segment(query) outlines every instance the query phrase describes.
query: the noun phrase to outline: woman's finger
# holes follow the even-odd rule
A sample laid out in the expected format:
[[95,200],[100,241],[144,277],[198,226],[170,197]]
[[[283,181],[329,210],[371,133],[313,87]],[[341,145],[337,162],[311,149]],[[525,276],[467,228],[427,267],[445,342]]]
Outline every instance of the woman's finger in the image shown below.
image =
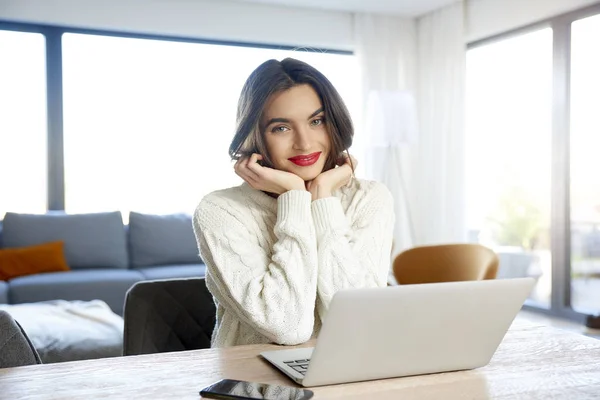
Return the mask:
[[247,176],[251,176],[253,180],[258,180],[260,177],[255,168],[258,164],[257,163],[257,159],[256,154],[254,154],[246,160],[247,161],[243,163],[241,167],[244,171],[244,172]]
[[254,188],[257,189],[258,187],[258,182],[253,176],[248,174],[244,180],[248,183]]
[[243,166],[247,161],[247,157],[240,157],[236,162],[234,165],[234,170],[238,175],[243,174]]
[[242,169],[241,164],[237,165],[236,163],[236,165],[234,168],[235,173],[243,179],[245,179],[245,175],[246,175],[245,171]]
[[358,162],[353,156],[348,156],[344,163],[348,164],[351,167],[353,171],[356,169]]
[[347,162],[348,158],[348,157],[347,153],[342,153],[338,159],[337,159],[336,163],[338,166],[342,166],[343,165]]
[[263,167],[259,164],[258,163],[259,160],[262,160],[262,156],[256,153],[251,156],[249,161],[248,164],[248,169],[253,172],[256,176],[258,178],[263,170],[262,169]]
[[242,178],[245,181],[253,185],[256,183],[256,179],[252,172],[246,168],[240,166],[236,172],[236,174]]
[[244,168],[248,168],[248,165],[252,157],[252,156],[248,157],[247,157],[242,164],[243,169]]

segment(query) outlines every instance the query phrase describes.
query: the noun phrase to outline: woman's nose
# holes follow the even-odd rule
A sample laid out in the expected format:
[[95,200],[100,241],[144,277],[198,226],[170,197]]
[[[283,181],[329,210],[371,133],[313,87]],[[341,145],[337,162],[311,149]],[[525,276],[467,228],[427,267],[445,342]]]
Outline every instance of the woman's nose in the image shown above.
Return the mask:
[[295,136],[294,145],[295,149],[300,150],[309,150],[311,145],[310,134],[307,128],[302,128],[304,129],[298,129]]

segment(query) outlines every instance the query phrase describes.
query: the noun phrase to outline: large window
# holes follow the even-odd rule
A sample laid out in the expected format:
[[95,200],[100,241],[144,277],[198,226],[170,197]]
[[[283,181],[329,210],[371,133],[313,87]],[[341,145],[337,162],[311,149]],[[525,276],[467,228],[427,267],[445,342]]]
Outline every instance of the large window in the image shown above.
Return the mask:
[[46,210],[47,176],[47,153],[46,85],[45,40],[43,35],[34,33],[6,31],[0,30],[0,213],[0,220],[6,211],[38,213]]
[[600,242],[600,159],[597,154],[600,146],[600,5],[595,5],[469,45],[467,56],[467,145],[468,214],[471,238],[495,249],[500,257],[499,278],[530,276],[536,278],[537,284],[526,306],[596,326],[600,321]]
[[[360,81],[356,58],[348,51],[320,49],[297,49],[260,45],[230,43],[111,32],[102,32],[41,25],[0,22],[0,182],[0,221],[6,211],[40,213],[50,210],[65,210],[70,213],[121,210],[126,221],[129,211],[155,213],[192,212],[203,196],[212,191],[241,183],[228,156],[228,146],[233,136],[237,103],[245,78],[261,63],[268,59],[298,58],[311,64],[328,76],[346,102],[355,121],[360,126]],[[351,151],[361,159],[362,151],[357,142]]]
[[64,131],[65,157],[65,207],[68,212],[121,210],[125,216],[129,210],[155,213],[192,212],[202,196],[211,191],[239,184],[228,156],[228,147],[234,132],[236,105],[243,83],[252,70],[269,58],[281,59],[290,56],[309,62],[330,78],[355,114],[358,110],[357,68],[353,56],[253,48],[67,33],[63,35]]
[[500,256],[499,278],[534,276],[538,280],[531,298],[546,307],[550,306],[551,284],[550,216],[551,145],[552,141],[552,29],[548,28],[472,49],[467,53],[467,212],[470,234],[473,239],[494,249]]
[[570,170],[571,218],[571,303],[576,310],[587,313],[598,314],[600,310],[600,126],[600,15],[575,21],[572,25],[571,62]]

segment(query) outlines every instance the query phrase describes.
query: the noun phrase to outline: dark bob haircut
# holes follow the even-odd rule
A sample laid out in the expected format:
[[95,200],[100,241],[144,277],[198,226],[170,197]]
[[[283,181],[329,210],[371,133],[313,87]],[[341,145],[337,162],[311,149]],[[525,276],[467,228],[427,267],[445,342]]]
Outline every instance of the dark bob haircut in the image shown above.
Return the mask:
[[287,58],[280,61],[272,59],[263,63],[254,70],[248,78],[243,87],[238,103],[236,123],[236,132],[229,148],[229,153],[232,159],[236,160],[257,153],[264,156],[263,165],[273,167],[272,162],[266,147],[264,136],[260,126],[260,121],[266,105],[272,95],[299,85],[308,84],[315,90],[319,97],[323,106],[325,115],[325,125],[331,141],[331,151],[325,163],[325,171],[334,168],[342,153],[350,148],[354,133],[354,129],[350,115],[340,95],[328,79],[318,70],[306,63],[292,58]]

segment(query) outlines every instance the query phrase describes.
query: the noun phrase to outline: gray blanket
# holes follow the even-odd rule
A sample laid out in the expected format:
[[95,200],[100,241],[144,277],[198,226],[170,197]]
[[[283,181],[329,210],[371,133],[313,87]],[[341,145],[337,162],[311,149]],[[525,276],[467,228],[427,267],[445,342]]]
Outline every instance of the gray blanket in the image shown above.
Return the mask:
[[123,319],[112,311],[108,305],[101,300],[87,301],[72,301],[57,300],[46,302],[20,304],[14,305],[0,305],[0,310],[6,310],[20,324],[40,356],[43,363],[48,363],[118,356],[122,355]]

